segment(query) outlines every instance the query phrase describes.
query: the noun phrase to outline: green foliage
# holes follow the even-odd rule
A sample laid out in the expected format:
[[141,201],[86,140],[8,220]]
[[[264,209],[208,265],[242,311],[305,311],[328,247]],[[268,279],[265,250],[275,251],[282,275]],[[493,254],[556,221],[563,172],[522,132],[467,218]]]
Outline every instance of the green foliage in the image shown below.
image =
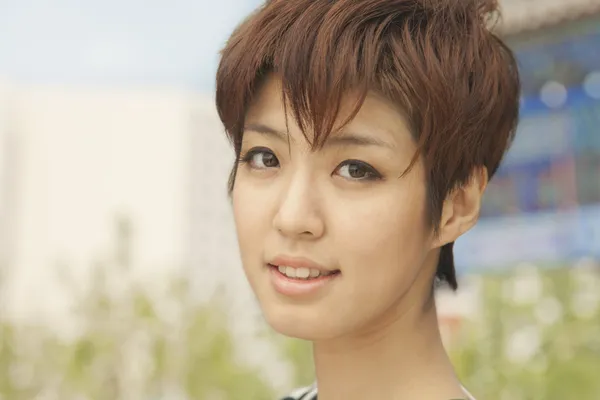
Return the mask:
[[[589,305],[579,303],[574,300],[586,289],[579,286],[578,281],[589,279],[591,286],[587,290],[597,290],[600,279],[596,272],[571,269],[553,269],[549,270],[529,270],[524,277],[520,271],[500,276],[487,276],[482,278],[483,292],[482,318],[471,320],[465,325],[459,342],[450,350],[459,374],[467,386],[481,398],[489,399],[534,400],[553,400],[570,399],[593,400],[600,398],[600,306],[581,316],[581,308]],[[532,281],[531,291],[536,292],[528,299],[515,299],[510,290],[520,280]],[[529,290],[525,286],[520,290]],[[589,303],[596,301],[590,298]]]
[[[257,370],[241,363],[237,360],[234,342],[225,319],[226,303],[218,297],[208,304],[196,304],[184,279],[174,279],[164,294],[149,293],[141,286],[128,279],[131,263],[131,228],[123,219],[118,225],[116,246],[113,254],[105,261],[97,263],[89,283],[85,288],[72,284],[63,275],[66,287],[75,297],[75,314],[82,330],[74,338],[66,339],[43,327],[20,326],[0,318],[0,399],[31,400],[40,395],[45,399],[144,400],[172,399],[241,400],[262,400],[276,398],[270,386]],[[160,310],[165,304],[169,304],[168,311]]]

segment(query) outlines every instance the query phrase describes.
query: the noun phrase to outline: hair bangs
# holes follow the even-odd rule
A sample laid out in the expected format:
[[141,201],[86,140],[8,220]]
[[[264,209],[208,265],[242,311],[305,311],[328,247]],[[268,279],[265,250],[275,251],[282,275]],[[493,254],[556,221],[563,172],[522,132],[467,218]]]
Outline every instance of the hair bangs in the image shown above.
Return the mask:
[[[282,98],[285,106],[313,148],[318,148],[324,144],[331,133],[343,129],[358,113],[369,91],[375,91],[385,96],[392,95],[395,101],[407,98],[406,93],[398,94],[398,85],[385,82],[388,75],[385,70],[391,67],[388,43],[383,38],[394,18],[403,8],[396,8],[392,14],[388,11],[380,8],[381,3],[345,1],[331,2],[301,0],[292,2],[272,1],[268,2],[237,29],[232,36],[222,57],[228,61],[222,63],[217,76],[217,107],[226,130],[235,147],[239,152],[243,131],[243,123],[248,106],[259,89],[262,82],[271,74],[278,75],[282,84]],[[402,106],[408,106],[408,102],[402,102]],[[379,7],[369,7],[370,3]],[[363,18],[355,18],[362,13]]]

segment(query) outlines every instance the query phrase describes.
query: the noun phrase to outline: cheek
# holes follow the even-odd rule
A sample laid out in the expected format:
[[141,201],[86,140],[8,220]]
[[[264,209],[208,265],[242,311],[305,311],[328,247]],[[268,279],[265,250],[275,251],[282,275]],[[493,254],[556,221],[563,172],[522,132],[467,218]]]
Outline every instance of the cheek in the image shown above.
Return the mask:
[[264,196],[249,183],[244,178],[238,179],[232,192],[232,203],[234,218],[241,253],[243,260],[253,256],[252,252],[257,254],[262,249],[261,245],[265,236],[268,232],[269,224],[268,207],[265,207]]
[[336,217],[332,234],[333,242],[331,249],[338,258],[344,279],[338,296],[332,297],[330,308],[334,309],[339,318],[331,321],[328,331],[338,333],[364,329],[371,324],[380,323],[396,318],[395,311],[402,300],[416,283],[420,272],[425,266],[431,243],[430,235],[425,216],[425,199],[424,190],[401,191],[396,189],[371,193],[367,198],[350,202],[343,202],[335,209]]
[[384,276],[388,279],[403,279],[416,274],[429,250],[429,231],[426,224],[424,200],[424,194],[420,191],[405,194],[393,193],[384,193],[380,196],[373,196],[369,198],[368,205],[348,204],[348,208],[338,209],[340,213],[339,224],[336,234],[340,240],[337,245],[341,248],[350,249],[344,254],[345,262],[352,266],[350,273],[357,275],[369,274],[376,272],[378,276]]

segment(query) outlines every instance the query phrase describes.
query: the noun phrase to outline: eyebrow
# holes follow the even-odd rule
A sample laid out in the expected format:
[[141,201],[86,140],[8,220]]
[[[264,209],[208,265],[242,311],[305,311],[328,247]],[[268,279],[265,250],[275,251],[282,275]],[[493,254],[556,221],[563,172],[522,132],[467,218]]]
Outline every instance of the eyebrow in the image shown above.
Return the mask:
[[[332,136],[327,139],[325,146],[371,146],[384,147],[390,149],[394,149],[393,145],[383,140],[373,137],[349,132],[338,136]],[[287,142],[288,140],[293,141],[293,138],[286,133],[277,130],[262,124],[249,124],[245,126],[244,130],[251,131],[264,135],[271,136]]]

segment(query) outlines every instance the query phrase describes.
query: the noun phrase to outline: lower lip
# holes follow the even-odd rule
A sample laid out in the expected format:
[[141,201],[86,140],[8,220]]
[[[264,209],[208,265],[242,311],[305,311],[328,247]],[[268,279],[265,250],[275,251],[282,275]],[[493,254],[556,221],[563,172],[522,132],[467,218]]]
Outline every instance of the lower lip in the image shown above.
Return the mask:
[[274,266],[268,265],[270,271],[271,281],[276,291],[287,296],[303,296],[313,294],[317,292],[324,287],[336,279],[340,275],[337,273],[325,276],[320,276],[316,278],[303,280],[290,278],[283,274]]

